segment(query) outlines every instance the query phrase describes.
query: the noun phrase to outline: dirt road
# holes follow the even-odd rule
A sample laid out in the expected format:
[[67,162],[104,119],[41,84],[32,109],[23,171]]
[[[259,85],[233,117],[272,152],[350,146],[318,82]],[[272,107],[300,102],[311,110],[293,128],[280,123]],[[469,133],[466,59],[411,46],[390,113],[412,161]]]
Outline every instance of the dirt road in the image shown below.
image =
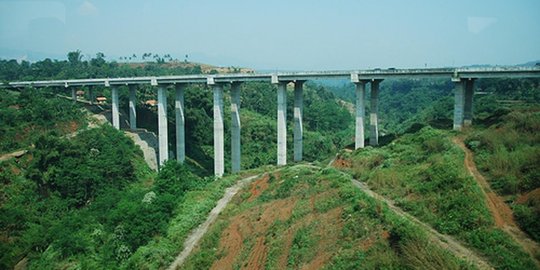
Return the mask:
[[540,270],[540,262],[538,259],[540,256],[540,246],[536,242],[532,240],[519,228],[515,222],[511,208],[493,191],[483,175],[479,172],[474,161],[474,155],[465,145],[462,137],[455,137],[451,140],[464,151],[465,155],[464,164],[469,173],[475,180],[481,188],[486,203],[495,221],[495,225],[508,233],[516,242],[522,246],[525,251],[529,254]]
[[433,242],[437,243],[442,247],[452,252],[456,256],[475,265],[480,269],[493,269],[485,260],[453,238],[453,237],[439,233],[429,225],[419,220],[415,217],[402,210],[402,209],[396,206],[393,201],[382,196],[374,192],[366,185],[357,180],[352,179],[352,183],[369,196],[377,200],[385,202],[391,210],[393,210],[396,214],[409,220],[421,227],[426,231],[428,236]]
[[217,202],[216,206],[212,209],[207,218],[205,222],[200,225],[195,230],[191,232],[187,238],[184,243],[184,247],[183,251],[179,254],[175,260],[169,267],[170,270],[176,269],[181,266],[192,251],[207,231],[210,225],[213,224],[221,212],[234,196],[247,184],[253,180],[262,176],[260,175],[255,175],[240,180],[232,186],[226,189],[223,197]]

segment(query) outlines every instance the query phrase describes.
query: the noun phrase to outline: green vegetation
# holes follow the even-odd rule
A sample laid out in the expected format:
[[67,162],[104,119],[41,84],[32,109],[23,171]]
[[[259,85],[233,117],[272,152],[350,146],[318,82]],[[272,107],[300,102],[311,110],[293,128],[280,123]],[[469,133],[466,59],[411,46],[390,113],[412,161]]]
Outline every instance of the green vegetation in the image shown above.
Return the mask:
[[534,265],[529,256],[514,242],[510,236],[495,227],[483,198],[480,188],[466,172],[463,161],[464,157],[463,152],[451,142],[451,133],[434,129],[430,127],[425,127],[417,132],[405,135],[388,145],[383,147],[374,149],[370,147],[349,155],[345,154],[342,158],[349,159],[352,167],[348,169],[356,178],[365,182],[377,192],[395,200],[396,204],[425,222],[430,224],[437,230],[446,234],[453,235],[478,250],[489,259],[493,266],[498,269],[533,269]]
[[[55,269],[75,266],[88,269],[127,267],[131,262],[132,253],[139,254],[139,247],[144,246],[173,228],[185,226],[186,232],[201,221],[201,217],[173,222],[177,209],[188,208],[190,214],[205,215],[221,192],[210,190],[202,194],[209,195],[205,204],[184,204],[179,208],[179,202],[190,201],[183,196],[190,190],[196,190],[208,184],[209,180],[194,175],[188,167],[178,165],[174,160],[167,163],[156,177],[143,161],[141,151],[121,132],[107,125],[85,130],[87,115],[70,101],[56,98],[47,98],[43,93],[27,90],[18,95],[2,90],[2,107],[0,114],[8,125],[2,125],[2,134],[7,142],[18,139],[17,130],[32,127],[31,135],[17,142],[17,148],[26,148],[30,151],[21,158],[4,161],[0,170],[0,222],[1,228],[0,255],[0,269],[12,268],[19,260],[27,261],[28,269]],[[68,132],[76,132],[76,136],[62,136]],[[69,129],[64,128],[64,122],[70,123]],[[6,151],[15,148],[6,144]],[[176,248],[168,255],[173,256]]]
[[[107,62],[101,53],[86,62],[81,59],[81,52],[77,51],[68,53],[68,61],[52,61],[48,59],[34,63],[0,60],[0,81],[73,78],[117,77],[198,74],[202,72],[200,68],[191,68],[194,64],[185,69],[154,63],[146,63],[142,65],[120,65],[114,62]],[[323,87],[307,84],[304,93],[304,159],[308,161],[323,160],[331,156],[339,149],[350,143],[353,131],[351,114],[337,100],[335,96]],[[277,100],[275,94],[275,86],[265,83],[246,83],[241,86],[241,98],[242,146],[243,152],[250,154],[242,156],[242,168],[247,169],[256,168],[263,165],[274,164],[276,159],[276,136]],[[213,90],[205,85],[190,85],[186,87],[185,100],[186,142],[186,152],[188,157],[195,161],[207,170],[206,174],[210,175],[213,167],[213,136],[211,130],[213,118]],[[148,85],[141,85],[137,91],[138,126],[157,133],[157,125],[155,108],[148,108],[143,102],[157,98],[155,88]],[[174,102],[168,102],[169,128],[169,143],[173,150],[175,143],[174,114]],[[119,87],[120,107],[123,111],[128,112],[128,87]],[[230,150],[230,117],[225,117],[225,147],[227,156]],[[110,98],[110,88],[96,85],[93,89],[95,96],[104,96]],[[70,96],[69,90],[63,89],[41,89],[38,91],[49,94],[58,93]],[[287,114],[293,116],[293,91],[288,91]],[[293,118],[288,116],[288,141],[292,142]],[[168,101],[174,101],[174,91],[168,91]],[[225,116],[230,115],[230,106],[225,106]],[[229,99],[227,86],[225,92],[225,100]],[[14,126],[12,130],[20,131],[19,126]],[[29,95],[35,92],[23,91]],[[75,114],[72,119],[81,118]],[[226,169],[230,169],[230,164],[226,164]],[[291,146],[289,156],[293,155]],[[7,72],[15,69],[15,73]],[[80,87],[82,91],[88,87]],[[231,159],[226,158],[227,163]]]
[[[345,172],[364,182],[381,195],[393,199],[398,206],[439,231],[460,240],[498,269],[534,269],[534,262],[507,233],[495,226],[479,186],[465,171],[463,151],[451,141],[456,134],[451,130],[453,104],[452,83],[447,81],[386,80],[381,84],[380,103],[381,133],[387,135],[380,147],[341,153],[338,159],[342,173],[332,169],[317,170],[307,164],[282,168],[255,181],[236,196],[207,234],[187,262],[186,269],[208,268],[215,264],[231,265],[235,268],[297,269],[308,266],[325,269],[469,269],[474,268],[440,247],[428,233],[354,187]],[[156,269],[167,267],[182,249],[182,244],[190,232],[204,221],[226,188],[234,184],[241,175],[234,175],[215,181],[210,177],[213,165],[212,108],[212,90],[205,86],[190,85],[185,93],[188,165],[180,165],[171,159],[156,173],[147,167],[138,148],[119,131],[107,126],[88,129],[87,111],[67,100],[55,97],[57,93],[68,94],[65,89],[25,89],[19,92],[0,90],[0,154],[27,148],[28,154],[0,163],[0,268],[12,268],[19,261],[30,269]],[[465,143],[473,151],[479,168],[493,187],[512,207],[516,221],[535,241],[540,239],[540,193],[539,178],[540,90],[538,80],[501,80],[477,80],[478,90],[490,94],[475,96],[475,127],[465,131]],[[203,71],[199,65],[168,65],[158,56],[157,63],[134,65],[107,62],[102,53],[85,62],[78,51],[68,53],[68,61],[45,60],[34,63],[0,60],[0,81],[20,80],[192,74]],[[304,92],[304,160],[323,161],[351,142],[353,131],[351,114],[337,97],[351,101],[353,92],[348,86],[333,90],[307,83]],[[242,169],[259,168],[243,174],[264,173],[275,168],[261,166],[276,163],[276,99],[274,86],[263,83],[244,83],[241,87]],[[148,85],[138,89],[138,126],[157,131],[155,108],[144,106],[144,101],[155,98],[155,90]],[[168,102],[170,145],[174,145],[174,102]],[[226,163],[230,142],[230,117],[225,117]],[[127,112],[127,87],[120,87],[120,108]],[[110,89],[95,86],[95,94],[110,97]],[[293,94],[288,90],[287,115],[292,116]],[[292,144],[292,117],[288,117],[288,142]],[[169,91],[169,100],[174,100],[174,91]],[[225,106],[225,116],[229,115],[230,106]],[[226,105],[229,88],[225,88]]]
[[[453,98],[453,85],[450,80],[434,79],[410,80],[403,80],[387,79],[380,84],[379,103],[379,128],[382,134],[399,134],[405,132],[409,127],[415,123],[426,123],[439,128],[451,128],[452,122]],[[353,84],[345,84],[339,87],[329,87],[329,90],[337,96],[352,103],[355,103],[355,92]],[[366,90],[366,110],[368,114],[370,110],[370,87],[368,83]]]
[[60,135],[73,132],[80,127],[85,125],[84,117],[84,113],[80,110],[70,101],[56,98],[49,98],[37,90],[26,89],[17,95],[2,89],[0,92],[0,136],[0,153],[8,153],[29,146],[39,135],[53,130]]
[[540,170],[538,166],[540,159],[540,107],[528,107],[524,109],[516,109],[504,115],[487,129],[473,130],[468,135],[466,143],[475,153],[475,159],[480,169],[489,181],[491,186],[500,194],[510,196],[509,201],[514,211],[515,217],[521,228],[537,241],[540,241],[540,181]]
[[[332,169],[317,170],[300,166],[285,169],[257,180],[235,197],[231,203],[203,239],[200,246],[189,258],[183,268],[188,269],[207,269],[212,266],[231,265],[235,268],[296,269],[308,266],[325,269],[467,269],[474,268],[431,242],[425,234],[410,222],[396,215],[383,204],[372,199],[351,184],[350,178]],[[252,193],[257,188],[261,193]]]
[[[69,267],[120,269],[131,269],[161,262],[162,267],[175,256],[186,234],[203,220],[231,180],[226,180],[209,184],[209,179],[203,179],[190,172],[189,168],[170,161],[164,165],[156,177],[141,160],[141,154],[129,139],[111,127],[102,127],[83,132],[70,140],[48,135],[38,138],[35,149],[19,163],[11,161],[4,166],[1,172],[2,186],[2,237],[9,240],[0,242],[2,268],[9,268],[25,257],[29,259],[29,269],[55,269]],[[147,261],[147,256],[164,256],[168,261]]]

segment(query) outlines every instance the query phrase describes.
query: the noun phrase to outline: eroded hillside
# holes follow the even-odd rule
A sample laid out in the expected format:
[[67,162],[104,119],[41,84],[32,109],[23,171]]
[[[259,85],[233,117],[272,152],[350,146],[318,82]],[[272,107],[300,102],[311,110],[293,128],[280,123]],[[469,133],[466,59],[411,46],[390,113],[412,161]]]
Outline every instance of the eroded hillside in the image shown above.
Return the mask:
[[447,269],[476,268],[472,264],[458,258],[450,252],[442,249],[439,245],[429,240],[428,235],[413,223],[393,212],[385,203],[371,198],[352,184],[351,178],[333,169],[322,169],[306,165],[300,165],[262,176],[237,195],[209,231],[181,269],[340,269],[367,269],[386,268]]

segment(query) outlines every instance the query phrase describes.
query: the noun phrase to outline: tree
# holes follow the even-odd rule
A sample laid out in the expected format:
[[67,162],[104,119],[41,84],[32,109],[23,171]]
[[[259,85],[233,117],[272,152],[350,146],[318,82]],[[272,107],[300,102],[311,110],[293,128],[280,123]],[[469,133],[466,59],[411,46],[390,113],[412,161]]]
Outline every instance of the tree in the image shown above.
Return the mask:
[[80,50],[76,50],[78,51],[69,52],[67,56],[68,56],[68,60],[72,65],[76,65],[80,64],[82,57],[83,57]]
[[105,65],[106,63],[105,58],[104,60],[105,56],[102,52],[98,52],[97,54],[96,52],[96,57],[91,59],[90,62],[90,63],[92,66],[101,67]]

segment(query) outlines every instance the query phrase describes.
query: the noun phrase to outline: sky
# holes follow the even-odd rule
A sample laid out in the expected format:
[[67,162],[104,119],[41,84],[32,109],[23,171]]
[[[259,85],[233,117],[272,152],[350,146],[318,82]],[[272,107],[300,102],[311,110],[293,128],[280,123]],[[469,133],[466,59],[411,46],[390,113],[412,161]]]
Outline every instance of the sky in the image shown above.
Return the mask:
[[144,52],[166,54],[184,61],[186,53],[190,61],[226,66],[247,67],[259,70],[341,70],[371,68],[403,68],[463,66],[476,64],[511,65],[540,60],[540,0],[534,0],[355,0],[265,0],[175,0],[0,0],[0,59],[24,59],[33,61],[45,58],[65,59],[68,51],[81,50],[87,59],[102,51],[109,61],[135,54],[139,59]]

